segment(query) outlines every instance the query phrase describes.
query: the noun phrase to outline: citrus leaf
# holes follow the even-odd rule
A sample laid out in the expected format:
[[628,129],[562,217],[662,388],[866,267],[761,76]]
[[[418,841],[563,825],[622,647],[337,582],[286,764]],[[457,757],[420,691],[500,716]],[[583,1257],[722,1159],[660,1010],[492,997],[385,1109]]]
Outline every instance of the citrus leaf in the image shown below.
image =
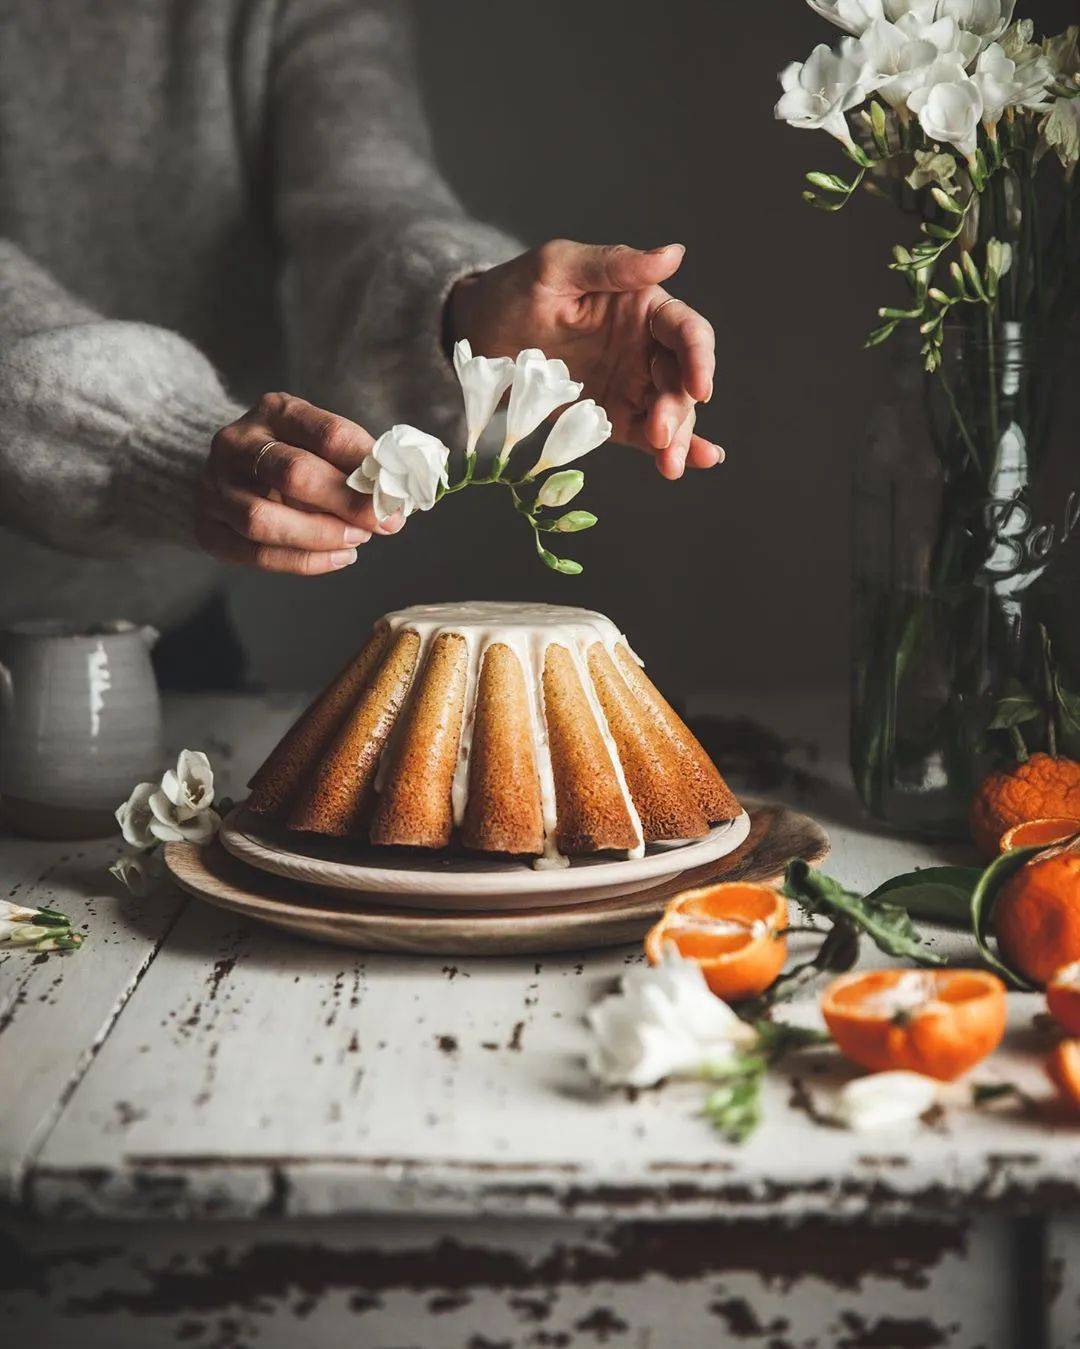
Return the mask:
[[946,924],[965,927],[969,925],[971,895],[982,873],[982,869],[977,867],[940,866],[926,868],[899,875],[885,882],[867,897],[867,902],[876,902],[888,895],[889,902],[900,906],[915,917]]
[[908,912],[900,906],[882,901],[865,899],[847,890],[832,878],[812,868],[802,859],[797,859],[788,865],[782,892],[797,902],[810,913],[834,917],[839,914],[848,919],[886,954],[896,957],[910,959],[925,965],[945,964],[945,958],[927,947],[921,940]]
[[1011,968],[989,947],[986,934],[1001,887],[1013,875],[1030,859],[1044,850],[1044,844],[1013,849],[999,856],[984,871],[971,895],[970,910],[972,932],[981,956],[988,967],[1001,976],[1010,987],[1030,991],[1034,986]]
[[988,724],[988,729],[1008,729],[1037,719],[1041,714],[1037,701],[1019,681],[1011,680],[1005,686],[1006,691],[996,704],[992,718]]

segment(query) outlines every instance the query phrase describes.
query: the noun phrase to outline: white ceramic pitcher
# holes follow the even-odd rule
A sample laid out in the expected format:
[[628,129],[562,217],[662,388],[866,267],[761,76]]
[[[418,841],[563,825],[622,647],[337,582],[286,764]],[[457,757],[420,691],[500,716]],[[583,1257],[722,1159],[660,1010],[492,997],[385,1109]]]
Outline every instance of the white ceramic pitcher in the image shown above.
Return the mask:
[[118,621],[85,632],[60,621],[29,621],[0,631],[0,813],[6,826],[36,837],[83,838],[103,835],[118,829],[112,812],[138,781],[157,778],[161,769],[161,707],[149,653],[158,637],[154,629]]

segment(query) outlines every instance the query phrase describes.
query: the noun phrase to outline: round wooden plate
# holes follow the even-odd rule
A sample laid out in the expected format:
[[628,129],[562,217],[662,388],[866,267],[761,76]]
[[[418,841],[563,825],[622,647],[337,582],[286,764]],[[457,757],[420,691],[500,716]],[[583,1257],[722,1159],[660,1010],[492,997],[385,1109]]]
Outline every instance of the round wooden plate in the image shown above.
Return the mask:
[[671,896],[682,890],[720,880],[771,880],[781,875],[787,863],[798,856],[814,864],[828,855],[829,841],[826,832],[810,817],[779,805],[744,801],[750,816],[750,834],[736,851],[629,895],[557,908],[457,913],[384,907],[357,894],[312,887],[251,868],[226,852],[216,840],[208,844],[170,843],[164,849],[165,864],[181,888],[218,906],[308,937],[371,951],[432,955],[503,955],[563,951],[638,942]]
[[746,839],[750,828],[747,813],[711,829],[705,837],[687,842],[650,845],[641,858],[575,857],[563,868],[535,868],[528,860],[459,854],[441,855],[419,850],[377,848],[342,839],[323,839],[274,829],[239,805],[224,819],[218,838],[226,851],[251,866],[322,890],[357,891],[369,897],[379,895],[384,906],[459,912],[546,908],[594,901],[649,889],[663,880],[731,853]]

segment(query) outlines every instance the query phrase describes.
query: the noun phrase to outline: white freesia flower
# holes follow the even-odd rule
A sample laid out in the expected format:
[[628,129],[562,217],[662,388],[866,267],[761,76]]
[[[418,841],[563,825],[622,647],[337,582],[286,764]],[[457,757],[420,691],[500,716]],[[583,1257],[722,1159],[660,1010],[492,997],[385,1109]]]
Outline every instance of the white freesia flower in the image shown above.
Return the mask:
[[725,1062],[755,1041],[755,1031],[709,990],[698,964],[683,959],[670,944],[659,965],[635,967],[623,976],[620,992],[602,998],[585,1017],[595,1039],[586,1060],[591,1074],[607,1085],[651,1086],[665,1078],[678,1075],[697,1075],[706,1065]]
[[975,35],[983,46],[1000,38],[1011,24],[1016,0],[937,0],[934,16],[954,18],[960,28]]
[[514,446],[531,433],[557,408],[578,398],[583,388],[582,384],[571,379],[565,362],[559,359],[548,359],[540,349],[525,349],[519,353],[516,360],[506,420],[506,434],[499,461],[504,461]]
[[951,194],[955,193],[958,186],[954,180],[958,165],[953,155],[938,148],[928,150],[914,150],[914,167],[905,180],[912,188],[917,190],[928,185],[938,185]]
[[848,43],[838,52],[821,43],[817,46],[805,62],[791,64],[782,71],[780,77],[783,93],[774,110],[775,117],[801,129],[824,129],[845,144],[853,144],[845,114],[863,101],[875,84],[873,74],[857,45]]
[[986,242],[986,261],[988,271],[999,279],[1008,273],[1011,268],[1013,257],[1013,250],[1010,244],[993,237]]
[[39,910],[16,904],[10,901],[0,901],[0,923],[9,924],[31,922],[37,915]]
[[[942,55],[933,41],[909,37],[896,25],[884,20],[876,20],[859,39],[845,39],[842,44],[850,58],[857,61],[861,56],[873,76],[871,81],[880,97],[894,109],[906,107],[910,94],[925,82],[927,72]],[[962,58],[956,55],[958,73],[962,75]]]
[[955,62],[948,58],[939,58],[927,75],[927,82],[910,95],[907,106],[916,114],[925,133],[934,140],[949,142],[969,158],[974,155],[977,144],[977,132],[983,109],[982,97],[977,85],[957,69]]
[[1015,61],[1026,60],[1043,50],[1038,44],[1034,43],[1034,25],[1032,20],[1021,20],[1012,24],[1000,38],[1000,45],[1007,56]]
[[192,818],[212,805],[214,800],[214,777],[208,758],[204,752],[185,749],[179,753],[176,770],[167,770],[162,779],[161,787],[174,809],[178,819],[184,821]]
[[870,1130],[912,1123],[936,1102],[940,1084],[932,1078],[909,1071],[897,1070],[876,1073],[852,1080],[839,1091],[836,1112],[839,1122],[854,1130]]
[[119,824],[125,841],[132,847],[138,849],[146,849],[155,846],[157,839],[151,830],[152,816],[150,805],[150,799],[158,789],[153,783],[144,782],[136,785],[128,799],[116,809],[115,816]]
[[[1080,75],[1080,25],[1073,24],[1061,33],[1043,40],[1041,49],[1049,63],[1055,79],[1067,81]],[[1019,60],[1029,53],[1025,50],[1018,54],[1007,48],[1007,54]],[[1030,30],[1025,35],[1029,42],[1032,35]]]
[[184,841],[202,843],[213,837],[220,824],[220,817],[213,809],[207,808],[195,815],[182,818],[177,808],[162,788],[154,791],[149,798],[150,814],[149,831],[155,840],[162,842],[173,842]]
[[612,432],[612,426],[604,410],[590,398],[573,404],[562,412],[549,433],[540,456],[526,477],[533,477],[548,469],[563,466],[589,453],[609,438]]
[[373,495],[374,512],[380,523],[399,512],[405,517],[417,510],[425,511],[434,507],[440,487],[447,486],[449,450],[435,437],[409,425],[399,424],[381,435],[361,464],[346,480],[348,486],[357,491]]
[[934,46],[939,55],[952,58],[965,69],[978,54],[981,44],[977,36],[962,29],[955,19],[950,17],[940,17],[928,22],[914,14],[909,14],[896,20],[896,27],[909,39],[929,42]]
[[136,852],[127,852],[120,855],[107,870],[136,898],[146,897],[153,888],[155,876],[152,857]]
[[551,508],[560,507],[566,504],[579,494],[584,485],[584,474],[577,470],[569,470],[553,474],[545,480],[535,500],[538,506]]
[[978,88],[983,102],[982,121],[991,126],[996,125],[1006,108],[1010,106],[1034,108],[1044,104],[1048,96],[1047,87],[1052,77],[1050,63],[1041,53],[1019,64],[1006,55],[1000,44],[990,43],[980,55],[972,79]]
[[902,19],[909,19],[928,24],[933,21],[936,4],[936,0],[807,0],[810,7],[818,14],[853,36],[859,37],[877,20],[884,19],[894,23]]
[[467,435],[466,453],[471,456],[475,453],[477,442],[493,416],[502,397],[514,378],[515,364],[510,357],[490,358],[472,354],[471,344],[466,338],[455,343],[453,359],[455,370],[462,388],[466,415]]

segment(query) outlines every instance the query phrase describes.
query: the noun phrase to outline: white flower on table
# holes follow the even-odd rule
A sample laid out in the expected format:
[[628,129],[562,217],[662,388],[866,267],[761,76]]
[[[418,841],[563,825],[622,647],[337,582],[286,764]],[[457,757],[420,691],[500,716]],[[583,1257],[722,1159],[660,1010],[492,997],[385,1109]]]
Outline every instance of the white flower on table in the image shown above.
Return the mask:
[[380,436],[360,465],[345,481],[353,490],[372,495],[376,518],[381,522],[398,513],[408,517],[415,510],[428,511],[435,505],[440,493],[448,484],[449,450],[438,438],[406,424],[398,424]]
[[159,788],[154,783],[142,782],[134,787],[128,799],[116,809],[115,816],[120,826],[124,840],[131,847],[137,849],[148,849],[154,847],[158,841],[150,828],[154,818],[150,806],[150,799]]
[[151,855],[134,851],[122,853],[107,869],[135,898],[144,898],[150,893],[157,877],[157,870],[152,866],[153,859]]
[[978,85],[966,75],[951,57],[944,57],[935,62],[927,72],[924,84],[913,92],[908,99],[908,107],[916,114],[925,133],[932,139],[950,143],[968,158],[974,156],[977,146],[977,134],[983,111],[983,99]]
[[117,808],[115,815],[128,848],[108,869],[135,895],[147,894],[160,869],[147,856],[160,842],[205,842],[216,834],[221,822],[218,813],[212,808],[215,797],[214,774],[208,758],[203,752],[184,749],[179,753],[176,765],[163,774],[160,784],[145,782],[136,785],[128,799]]
[[467,433],[466,453],[470,458],[475,454],[478,441],[491,420],[506,389],[510,387],[515,375],[515,361],[509,357],[491,358],[472,354],[471,344],[466,338],[455,343],[453,358],[455,370],[462,388],[465,409]]
[[727,1062],[756,1041],[756,1032],[710,991],[698,964],[684,959],[669,945],[659,965],[635,967],[623,976],[619,991],[600,1000],[588,1011],[586,1020],[594,1038],[586,1062],[592,1075],[607,1086],[647,1087],[676,1075],[697,1076],[707,1067]]
[[562,412],[549,433],[540,456],[525,477],[531,478],[549,469],[563,466],[591,452],[610,437],[613,429],[604,409],[589,398],[573,404]]
[[162,778],[161,787],[172,806],[178,819],[185,822],[212,806],[214,799],[214,775],[208,758],[204,752],[185,749],[179,753],[176,769],[167,770]]
[[507,412],[505,440],[499,456],[499,465],[504,464],[514,446],[531,433],[559,407],[575,401],[581,394],[584,385],[571,379],[567,365],[560,359],[548,359],[540,349],[525,349],[517,355]]
[[862,102],[875,86],[874,76],[857,45],[848,43],[841,51],[834,51],[824,44],[819,44],[804,63],[793,62],[782,71],[780,77],[783,93],[774,110],[775,117],[801,129],[823,129],[845,144],[853,144],[845,114]]
[[860,1131],[911,1124],[937,1102],[940,1086],[936,1080],[915,1072],[897,1070],[875,1073],[852,1080],[840,1090],[836,1107],[836,1120],[849,1128]]

